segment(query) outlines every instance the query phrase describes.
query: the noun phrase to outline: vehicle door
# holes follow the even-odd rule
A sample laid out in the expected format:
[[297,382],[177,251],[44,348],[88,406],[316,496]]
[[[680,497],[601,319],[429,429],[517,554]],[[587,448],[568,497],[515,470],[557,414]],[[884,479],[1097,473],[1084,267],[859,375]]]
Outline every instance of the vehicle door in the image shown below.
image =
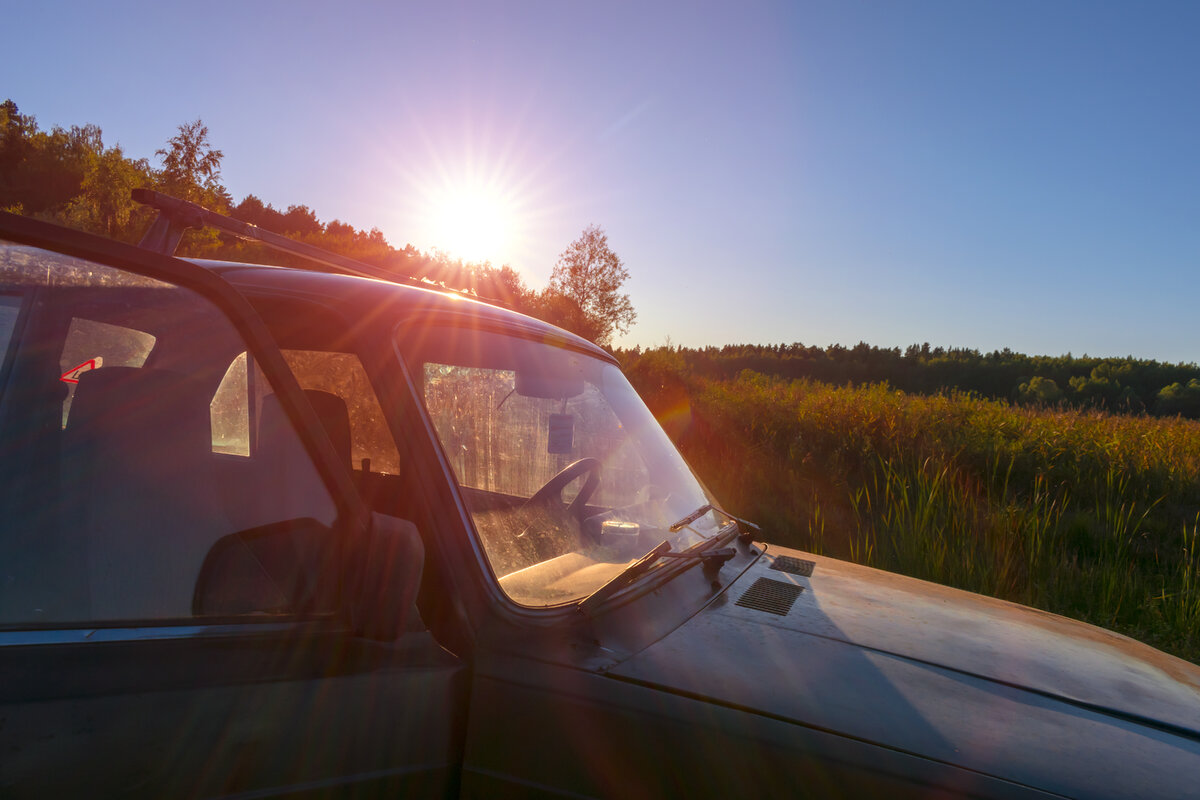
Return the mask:
[[0,749],[0,795],[7,797],[126,796],[182,797],[371,796],[390,791],[437,797],[456,793],[466,695],[465,666],[436,645],[412,611],[421,571],[421,543],[411,523],[366,513],[325,432],[256,314],[223,280],[195,265],[8,214],[0,214]]

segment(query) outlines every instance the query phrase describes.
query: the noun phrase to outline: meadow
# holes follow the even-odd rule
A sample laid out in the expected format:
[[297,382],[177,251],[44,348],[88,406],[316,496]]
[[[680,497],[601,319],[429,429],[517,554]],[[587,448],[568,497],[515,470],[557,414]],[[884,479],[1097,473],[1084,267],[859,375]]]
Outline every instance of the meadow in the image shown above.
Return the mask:
[[910,394],[879,384],[837,386],[810,380],[773,377],[746,370],[734,378],[714,378],[692,373],[682,352],[664,348],[622,356],[629,377],[707,485],[729,510],[761,524],[767,540],[1037,607],[1112,629],[1189,660],[1200,663],[1200,421],[1055,407],[1020,406],[967,393]]

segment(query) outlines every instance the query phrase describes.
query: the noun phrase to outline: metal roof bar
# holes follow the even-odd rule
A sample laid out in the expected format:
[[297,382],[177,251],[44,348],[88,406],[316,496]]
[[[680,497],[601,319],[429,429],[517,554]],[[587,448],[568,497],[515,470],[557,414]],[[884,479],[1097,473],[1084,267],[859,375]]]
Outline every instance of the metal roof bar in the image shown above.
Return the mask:
[[388,270],[312,246],[211,211],[199,205],[144,188],[134,188],[132,192],[132,200],[156,208],[160,213],[139,244],[143,248],[169,256],[173,256],[185,229],[210,226],[245,240],[258,242],[277,250],[293,254],[329,268],[337,272],[413,286],[443,290],[443,286],[409,277],[402,276]]

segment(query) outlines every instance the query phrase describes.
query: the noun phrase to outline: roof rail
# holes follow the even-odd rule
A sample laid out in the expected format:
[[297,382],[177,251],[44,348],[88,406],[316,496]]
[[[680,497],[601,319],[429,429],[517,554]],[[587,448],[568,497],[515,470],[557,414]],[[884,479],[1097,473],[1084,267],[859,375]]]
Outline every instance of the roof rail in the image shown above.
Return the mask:
[[453,289],[431,282],[399,275],[388,270],[280,235],[209,210],[199,205],[148,189],[136,188],[132,190],[132,200],[157,209],[160,213],[138,245],[142,248],[173,257],[185,229],[209,226],[242,239],[261,243],[274,249],[296,255],[341,273],[377,279],[405,285],[458,292],[486,302],[496,302],[469,292]]

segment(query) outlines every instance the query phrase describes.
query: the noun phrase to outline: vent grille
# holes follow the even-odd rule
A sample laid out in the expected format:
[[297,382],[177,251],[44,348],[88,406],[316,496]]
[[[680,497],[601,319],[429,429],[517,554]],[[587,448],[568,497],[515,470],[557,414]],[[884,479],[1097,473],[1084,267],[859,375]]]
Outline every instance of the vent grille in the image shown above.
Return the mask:
[[770,566],[770,569],[806,577],[810,577],[813,573],[815,566],[815,562],[804,560],[789,556],[778,556]]
[[758,578],[736,602],[736,605],[783,616],[787,615],[796,600],[803,591],[803,587],[767,578]]

